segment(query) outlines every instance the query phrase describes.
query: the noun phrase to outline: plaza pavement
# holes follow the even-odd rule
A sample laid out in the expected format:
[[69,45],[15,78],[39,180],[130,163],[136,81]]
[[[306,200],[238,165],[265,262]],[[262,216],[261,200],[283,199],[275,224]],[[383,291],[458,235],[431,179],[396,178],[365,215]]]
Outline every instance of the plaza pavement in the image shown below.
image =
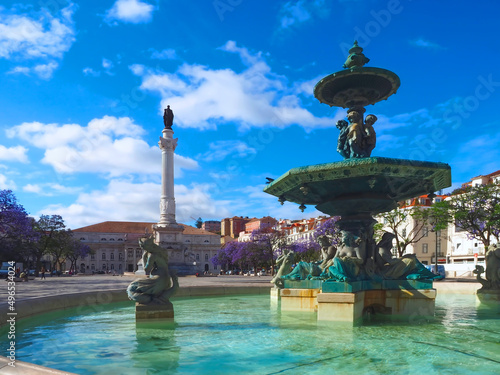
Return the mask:
[[[123,290],[124,293],[131,281],[138,278],[134,275],[117,276],[107,275],[87,275],[63,276],[59,277],[55,276],[48,276],[43,280],[39,277],[27,282],[16,282],[15,289],[15,293],[16,301],[22,301],[27,299],[48,297],[58,295],[73,294],[85,292],[98,291]],[[179,277],[179,282],[180,288],[187,287],[201,287],[205,288],[214,287],[271,287],[271,276],[238,276],[222,275],[215,277],[197,277],[193,276]],[[6,302],[8,293],[6,280],[0,280],[0,306]]]

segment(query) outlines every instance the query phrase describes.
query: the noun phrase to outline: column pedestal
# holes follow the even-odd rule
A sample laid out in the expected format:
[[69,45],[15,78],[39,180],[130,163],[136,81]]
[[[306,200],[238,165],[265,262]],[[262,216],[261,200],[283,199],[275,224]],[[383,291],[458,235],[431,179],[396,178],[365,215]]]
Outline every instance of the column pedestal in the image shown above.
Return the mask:
[[172,303],[168,302],[167,304],[159,305],[148,305],[136,303],[136,321],[142,321],[146,320],[150,321],[153,320],[157,320],[174,319],[174,311]]

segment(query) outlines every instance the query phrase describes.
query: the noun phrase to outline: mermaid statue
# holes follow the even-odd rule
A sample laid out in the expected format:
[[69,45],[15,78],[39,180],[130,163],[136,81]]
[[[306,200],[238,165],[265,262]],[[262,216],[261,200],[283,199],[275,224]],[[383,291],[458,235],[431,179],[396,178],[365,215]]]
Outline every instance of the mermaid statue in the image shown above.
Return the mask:
[[179,287],[177,275],[169,273],[168,264],[168,254],[166,250],[154,243],[153,237],[148,237],[139,239],[139,245],[143,251],[142,261],[144,266],[144,270],[148,278],[135,280],[128,286],[127,291],[129,299],[141,304],[152,305],[163,305],[172,304],[169,300],[175,293]]

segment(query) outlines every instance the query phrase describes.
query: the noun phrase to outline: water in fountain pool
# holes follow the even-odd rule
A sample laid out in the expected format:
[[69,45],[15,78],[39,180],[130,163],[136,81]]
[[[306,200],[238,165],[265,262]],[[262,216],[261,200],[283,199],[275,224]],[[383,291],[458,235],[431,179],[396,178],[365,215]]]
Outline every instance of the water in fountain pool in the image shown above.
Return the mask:
[[[348,327],[337,324],[317,322],[315,313],[295,313],[281,312],[272,305],[268,296],[233,296],[181,299],[174,299],[175,319],[170,323],[136,325],[134,307],[129,303],[88,307],[47,314],[16,323],[17,359],[80,374],[272,374],[349,374],[357,372],[365,374],[500,374],[500,322],[498,314],[477,309],[474,295],[447,295],[436,300],[436,318],[430,322],[415,316],[410,323],[373,321],[358,327]],[[4,353],[8,346],[5,342],[0,346]],[[1,335],[7,337],[5,328]]]

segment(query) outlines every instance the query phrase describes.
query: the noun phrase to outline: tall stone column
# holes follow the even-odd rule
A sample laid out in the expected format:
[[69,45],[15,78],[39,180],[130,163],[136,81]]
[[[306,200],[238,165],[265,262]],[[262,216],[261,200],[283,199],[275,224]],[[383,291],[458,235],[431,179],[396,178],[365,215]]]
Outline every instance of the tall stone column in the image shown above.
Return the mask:
[[160,202],[160,220],[157,225],[164,226],[177,226],[175,215],[174,175],[174,153],[178,139],[173,137],[174,132],[170,129],[166,128],[162,130],[163,137],[160,137],[159,146],[162,151],[162,188]]
[[[158,144],[162,152],[162,180],[160,202],[160,221],[152,227],[154,228],[155,243],[169,251],[169,258],[173,251],[181,252],[182,234],[184,227],[176,222],[176,210],[174,188],[174,152],[176,148],[178,139],[173,137],[173,133],[172,127],[174,114],[168,105],[163,117],[165,126],[163,130]],[[181,257],[177,254],[174,259]]]

